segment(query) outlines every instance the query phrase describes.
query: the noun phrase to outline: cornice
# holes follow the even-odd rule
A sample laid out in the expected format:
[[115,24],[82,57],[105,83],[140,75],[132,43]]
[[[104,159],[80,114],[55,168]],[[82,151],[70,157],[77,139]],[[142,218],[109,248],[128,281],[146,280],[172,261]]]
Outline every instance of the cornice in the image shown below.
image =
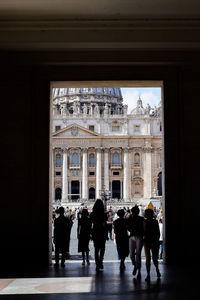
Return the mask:
[[126,19],[124,20],[77,20],[31,21],[0,21],[0,49],[31,50],[49,50],[86,49],[153,49],[157,48],[180,49],[200,49],[200,19],[150,19],[130,20]]

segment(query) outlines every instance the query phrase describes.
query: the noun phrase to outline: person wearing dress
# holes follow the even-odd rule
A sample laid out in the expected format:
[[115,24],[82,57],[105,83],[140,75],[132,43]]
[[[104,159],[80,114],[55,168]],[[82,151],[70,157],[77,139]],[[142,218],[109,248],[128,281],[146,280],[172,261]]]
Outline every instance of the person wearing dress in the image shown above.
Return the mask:
[[114,221],[114,230],[116,243],[117,247],[117,251],[120,259],[120,270],[124,270],[125,268],[125,263],[124,265],[125,259],[129,254],[129,238],[127,230],[127,220],[123,217],[125,216],[125,212],[124,209],[120,209],[119,211],[118,209],[117,215],[120,217]]
[[89,259],[89,243],[91,236],[91,221],[89,217],[89,214],[87,209],[83,209],[82,211],[81,218],[79,218],[78,223],[77,233],[78,237],[78,252],[81,252],[82,254],[82,265],[85,265],[85,258],[88,265],[90,264]]
[[105,244],[108,237],[107,234],[107,225],[106,220],[107,222],[107,217],[105,213],[103,201],[101,199],[97,199],[93,207],[93,210],[90,216],[91,217],[92,227],[92,237],[94,245],[95,252],[95,256],[96,270],[97,271],[103,270],[104,266],[103,267],[103,262],[105,250]]

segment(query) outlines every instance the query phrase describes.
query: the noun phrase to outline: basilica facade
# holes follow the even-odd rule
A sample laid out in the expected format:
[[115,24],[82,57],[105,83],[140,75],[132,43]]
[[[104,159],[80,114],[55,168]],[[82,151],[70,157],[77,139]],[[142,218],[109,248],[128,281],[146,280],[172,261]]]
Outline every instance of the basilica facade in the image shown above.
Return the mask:
[[143,107],[142,99],[138,99],[136,107],[128,114],[128,106],[123,104],[123,99],[120,88],[53,88],[53,95],[52,150],[52,166],[53,185],[52,189],[53,199],[53,205],[59,202],[63,203],[92,201],[105,195],[110,199],[117,201],[126,203],[131,202],[142,204],[148,203],[151,198],[162,195],[162,168],[161,164],[162,148],[162,115],[161,104],[152,109],[149,105]]

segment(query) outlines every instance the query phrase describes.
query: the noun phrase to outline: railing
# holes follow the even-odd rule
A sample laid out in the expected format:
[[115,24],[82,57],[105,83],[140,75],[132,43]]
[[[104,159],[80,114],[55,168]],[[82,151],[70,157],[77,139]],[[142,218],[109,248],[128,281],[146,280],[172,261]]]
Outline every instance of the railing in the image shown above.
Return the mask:
[[69,167],[71,169],[80,169],[80,164],[70,164]]
[[111,164],[111,169],[121,169],[122,168],[122,164]]

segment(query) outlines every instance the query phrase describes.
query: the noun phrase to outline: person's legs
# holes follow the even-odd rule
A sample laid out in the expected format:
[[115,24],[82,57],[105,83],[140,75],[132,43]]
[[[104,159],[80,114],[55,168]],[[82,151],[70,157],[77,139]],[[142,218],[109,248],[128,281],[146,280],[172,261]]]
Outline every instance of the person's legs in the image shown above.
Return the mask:
[[120,266],[120,270],[124,270],[125,268],[125,263],[124,265],[125,259],[125,257],[121,257]]
[[58,267],[59,263],[59,249],[58,245],[55,244],[55,265],[57,265]]
[[129,248],[130,256],[132,263],[134,266],[133,273],[131,274],[136,275],[137,270],[136,261],[136,241],[135,236],[131,236],[129,240]]
[[86,252],[82,251],[82,265],[85,265],[85,253]]
[[136,264],[135,258],[136,244],[135,237],[133,236],[132,235],[129,239],[129,251],[131,260],[133,265],[135,266]]
[[147,275],[146,280],[150,280],[150,271],[151,261],[150,250],[150,246],[149,244],[145,242],[144,244],[144,248],[146,260],[146,267]]
[[99,260],[100,264],[100,268],[103,269],[103,262],[105,250],[105,246],[103,247],[101,247],[100,250],[100,258],[99,256],[100,260],[100,262]]
[[159,245],[158,243],[154,245],[152,245],[152,259],[156,269],[157,275],[157,276],[159,279],[161,275],[158,267],[158,255],[159,249]]
[[99,269],[100,262],[99,255],[99,247],[95,246],[94,247],[95,253],[95,257],[96,269]]
[[136,236],[135,238],[136,244],[136,265],[137,269],[141,269],[141,253],[143,245],[143,241],[141,237],[140,236]]
[[136,267],[138,272],[137,277],[139,279],[141,279],[141,253],[143,245],[143,242],[142,237],[138,236],[134,237],[136,238]]
[[61,266],[64,267],[65,265],[65,261],[66,249],[64,246],[61,250],[62,257],[61,258]]
[[89,265],[90,264],[89,257],[89,251],[86,251],[86,256],[87,264]]

